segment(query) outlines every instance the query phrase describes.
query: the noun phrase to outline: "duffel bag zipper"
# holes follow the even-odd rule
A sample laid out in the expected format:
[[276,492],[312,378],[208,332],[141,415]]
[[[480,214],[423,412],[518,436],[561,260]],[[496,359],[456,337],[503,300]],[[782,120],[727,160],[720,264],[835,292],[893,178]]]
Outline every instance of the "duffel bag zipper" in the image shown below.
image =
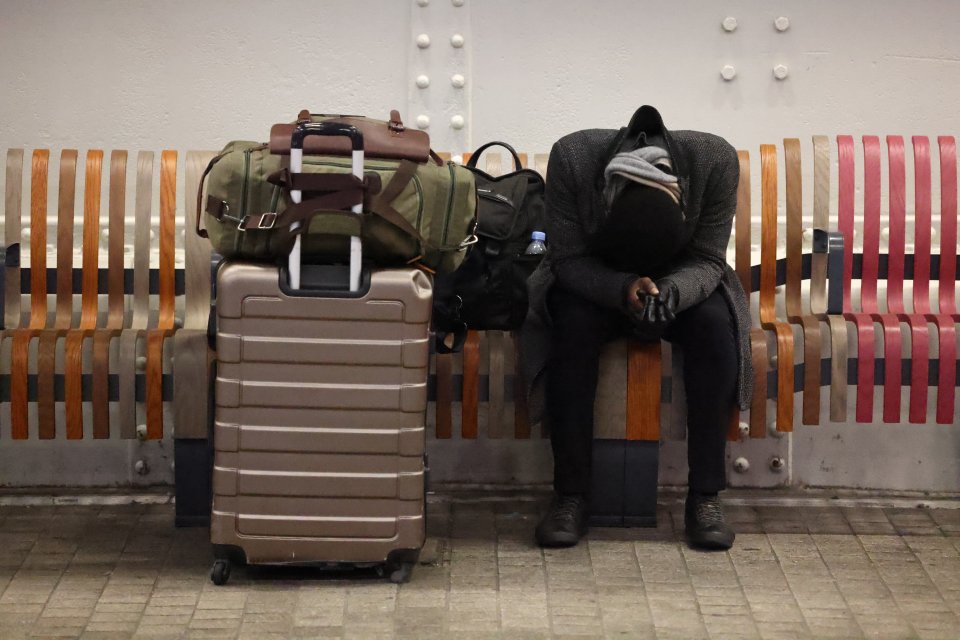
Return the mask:
[[448,161],[447,166],[451,180],[450,184],[451,184],[445,216],[445,222],[440,244],[441,247],[445,248],[446,246],[447,236],[450,224],[450,218],[453,206],[454,198],[456,187],[456,178],[455,174],[454,163]]
[[247,214],[248,191],[251,156],[254,151],[258,151],[266,149],[268,145],[261,144],[244,150],[244,168],[241,193],[240,210],[240,219],[242,220]]

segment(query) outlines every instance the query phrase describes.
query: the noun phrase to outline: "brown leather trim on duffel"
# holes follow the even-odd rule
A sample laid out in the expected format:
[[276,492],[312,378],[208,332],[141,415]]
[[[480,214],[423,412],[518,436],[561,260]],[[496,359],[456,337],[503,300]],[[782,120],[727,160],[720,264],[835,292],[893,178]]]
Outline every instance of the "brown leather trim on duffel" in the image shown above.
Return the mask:
[[[327,121],[353,125],[363,134],[365,157],[372,158],[405,159],[417,162],[426,162],[430,157],[429,136],[426,132],[414,129],[405,128],[398,130],[386,122],[357,116],[337,116]],[[310,155],[328,155],[351,156],[351,141],[347,137],[311,136],[304,140],[304,153]],[[289,155],[292,134],[298,123],[279,123],[271,127],[269,149],[272,154]]]

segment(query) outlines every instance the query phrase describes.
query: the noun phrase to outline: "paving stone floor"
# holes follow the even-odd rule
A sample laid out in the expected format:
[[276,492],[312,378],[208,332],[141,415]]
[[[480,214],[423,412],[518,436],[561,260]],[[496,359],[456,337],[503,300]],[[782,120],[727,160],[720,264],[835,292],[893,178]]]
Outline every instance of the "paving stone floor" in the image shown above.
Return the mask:
[[532,542],[532,529],[545,503],[544,495],[484,496],[453,494],[432,497],[429,514],[430,544],[410,583],[397,587],[366,573],[326,573],[296,569],[237,569],[226,587],[214,587],[208,580],[210,561],[207,529],[174,529],[172,505],[0,507],[0,638],[337,638],[505,638],[598,637],[674,639],[719,638],[960,638],[960,510],[835,507],[732,506],[726,511],[738,530],[737,544],[728,554],[691,551],[682,543],[682,505],[673,498],[661,506],[658,529],[594,530],[586,543],[569,550],[540,551]]

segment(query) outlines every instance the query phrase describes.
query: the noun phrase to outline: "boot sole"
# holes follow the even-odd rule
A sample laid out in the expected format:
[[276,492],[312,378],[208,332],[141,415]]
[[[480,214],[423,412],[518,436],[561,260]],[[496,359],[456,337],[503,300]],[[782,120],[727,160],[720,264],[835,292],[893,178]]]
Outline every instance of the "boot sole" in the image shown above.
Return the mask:
[[543,538],[539,535],[535,536],[537,544],[541,547],[548,548],[566,548],[576,546],[579,542],[588,532],[588,528],[584,527],[578,535],[570,534],[555,534],[548,539]]
[[687,541],[691,547],[704,550],[717,551],[723,551],[731,549],[735,539],[735,535],[727,536],[720,533],[708,532],[695,536],[687,535]]

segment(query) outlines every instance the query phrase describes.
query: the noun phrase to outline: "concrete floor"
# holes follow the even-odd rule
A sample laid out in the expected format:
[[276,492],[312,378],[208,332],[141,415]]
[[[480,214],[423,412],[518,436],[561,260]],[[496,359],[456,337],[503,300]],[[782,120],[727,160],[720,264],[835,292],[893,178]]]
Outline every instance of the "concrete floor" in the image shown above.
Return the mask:
[[235,569],[228,586],[216,587],[209,582],[210,554],[206,529],[174,529],[172,505],[0,506],[0,639],[23,638],[505,638],[600,637],[681,639],[708,638],[960,638],[960,510],[949,508],[894,508],[876,500],[796,500],[791,507],[767,494],[729,494],[728,516],[738,531],[737,545],[728,554],[690,551],[682,541],[682,506],[675,494],[665,494],[657,529],[595,530],[578,548],[543,552],[532,543],[532,529],[546,502],[545,495],[444,494],[431,497],[428,546],[411,582],[398,587],[363,572],[333,574],[303,569]]

